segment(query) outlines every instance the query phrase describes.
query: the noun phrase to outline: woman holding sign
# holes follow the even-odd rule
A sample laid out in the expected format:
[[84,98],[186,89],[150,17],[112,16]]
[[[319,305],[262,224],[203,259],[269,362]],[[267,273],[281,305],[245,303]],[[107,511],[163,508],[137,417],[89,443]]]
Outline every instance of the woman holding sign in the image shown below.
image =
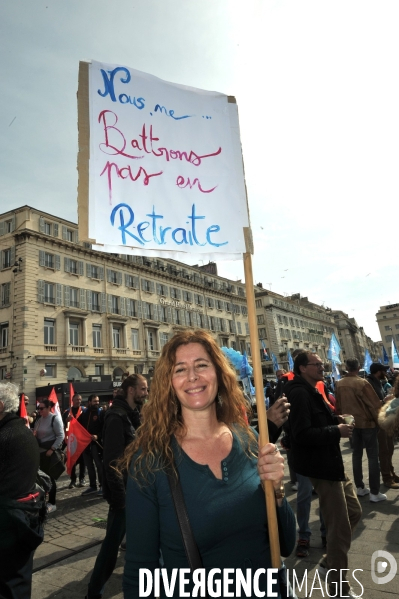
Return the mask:
[[[181,596],[183,591],[191,593],[195,584],[199,596],[207,592],[206,586],[223,596],[230,592],[235,596],[240,585],[242,596],[256,597],[257,592],[278,590],[267,570],[271,565],[262,480],[272,480],[275,490],[282,554],[288,556],[295,544],[295,528],[294,515],[284,497],[282,482],[284,474],[284,460],[274,444],[267,444],[258,452],[256,433],[246,424],[247,404],[237,383],[235,373],[210,334],[203,330],[178,332],[164,347],[156,368],[149,399],[142,412],[143,422],[134,441],[127,450],[122,466],[129,469],[126,504],[127,530],[127,545],[124,584],[125,599],[146,596],[164,597],[168,586],[171,592],[168,596]],[[188,561],[182,539],[171,489],[180,488],[199,555],[196,562]],[[198,568],[202,561],[203,570],[196,570],[192,582],[187,567]],[[176,510],[181,514],[185,509],[181,505]]]

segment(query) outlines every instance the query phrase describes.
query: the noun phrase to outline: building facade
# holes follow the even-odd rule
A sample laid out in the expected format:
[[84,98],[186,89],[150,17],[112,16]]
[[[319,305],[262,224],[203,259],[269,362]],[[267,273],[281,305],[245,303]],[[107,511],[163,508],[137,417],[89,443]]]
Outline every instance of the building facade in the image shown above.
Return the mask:
[[390,360],[390,364],[392,367],[392,340],[393,338],[397,349],[399,348],[399,303],[395,304],[389,304],[385,306],[381,306],[376,314],[376,317],[380,332],[383,345]]
[[332,312],[338,331],[338,339],[341,346],[344,359],[352,358],[356,358],[363,367],[366,349],[368,350],[373,361],[378,361],[381,357],[381,349],[380,342],[374,342],[365,332],[363,328],[357,324],[355,318],[350,318],[345,312],[338,310]]
[[20,385],[21,390],[33,396],[36,388],[68,381],[81,381],[109,379],[120,380],[124,372],[149,373],[153,368],[163,346],[177,330],[188,327],[208,329],[220,345],[250,352],[245,285],[215,275],[211,269],[205,272],[201,269],[170,260],[101,253],[91,249],[90,245],[79,241],[77,225],[26,205],[16,210],[0,215],[1,286],[0,325],[0,380],[9,379]]
[[[263,374],[268,375],[273,373],[271,358],[271,352],[275,355],[281,368],[288,370],[288,351],[292,352],[296,349],[308,349],[317,353],[326,364],[326,370],[330,370],[331,366],[328,362],[327,354],[332,333],[338,337],[338,330],[331,310],[310,302],[307,297],[301,297],[299,293],[286,297],[271,291],[264,290],[260,283],[255,289],[255,300],[259,339],[265,347],[270,360],[265,362],[263,348],[261,348]],[[341,362],[343,357],[341,352]]]

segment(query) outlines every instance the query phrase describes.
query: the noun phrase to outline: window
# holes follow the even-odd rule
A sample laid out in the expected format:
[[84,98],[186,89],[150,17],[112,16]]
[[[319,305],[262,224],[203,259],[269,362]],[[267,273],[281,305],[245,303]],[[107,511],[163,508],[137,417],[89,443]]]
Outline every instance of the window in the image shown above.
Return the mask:
[[155,286],[154,282],[149,280],[143,279],[141,279],[141,287],[143,291],[150,293],[154,293],[155,291]]
[[107,269],[107,281],[110,283],[117,285],[121,285],[122,283],[122,273],[115,271],[116,270]]
[[183,291],[183,299],[185,302],[192,303],[193,299],[193,296],[191,292],[187,291]]
[[134,373],[137,374],[142,374],[144,369],[143,365],[135,365],[134,368]]
[[390,330],[392,328],[388,325],[386,325],[385,328],[386,331]]
[[261,308],[262,306],[262,300],[260,299],[256,299],[255,301],[255,305],[257,308]]
[[151,351],[155,351],[157,350],[156,337],[156,331],[151,329],[150,328],[147,332],[148,345],[148,349]]
[[44,285],[44,302],[46,303],[55,304],[54,284],[49,283],[45,282]]
[[44,322],[44,344],[47,345],[54,345],[55,343],[55,320],[53,319],[46,319],[45,317]]
[[216,329],[216,325],[215,318],[213,316],[209,316],[211,317],[208,317],[209,326],[210,330],[215,331]]
[[64,268],[65,272],[68,272],[75,275],[81,275],[81,277],[84,273],[84,265],[83,261],[79,261],[77,260],[64,257]]
[[8,367],[2,366],[4,367],[0,367],[0,380],[6,380],[7,368]]
[[204,302],[203,296],[199,294],[195,294],[194,292],[194,303],[202,306]]
[[245,297],[245,292],[243,288],[239,287],[238,288],[238,295],[242,297]]
[[245,324],[245,327],[246,335],[249,335],[249,326],[248,322],[243,323]]
[[277,316],[277,320],[279,324],[282,324],[283,320],[282,322],[282,318],[281,315],[278,314]]
[[101,300],[100,293],[98,292],[92,292],[94,291],[88,293],[91,293],[92,309],[92,311],[99,312],[101,311]]
[[[119,314],[119,300],[118,296],[111,295],[111,312],[114,314]],[[119,347],[118,345],[117,347]]]
[[112,334],[113,348],[121,348],[122,334],[121,326],[119,325],[113,325],[112,330]]
[[9,249],[6,249],[1,252],[2,256],[1,267],[3,269],[9,268],[12,266],[11,249],[12,248],[7,248]]
[[127,316],[132,317],[141,318],[141,302],[134,300],[130,299],[126,299],[126,312]]
[[51,235],[52,233],[52,227],[51,223],[47,222],[45,222],[44,225],[44,233],[47,235]]
[[241,312],[243,316],[247,316],[248,315],[248,311],[247,306],[241,306]]
[[167,286],[163,284],[157,283],[157,294],[165,297],[168,296],[168,288]]
[[138,289],[139,287],[139,277],[131,275],[125,274],[125,286],[134,289]]
[[10,305],[10,282],[8,282],[1,285],[1,305],[2,307]]
[[240,321],[238,321],[236,323],[237,327],[237,331],[241,336],[242,332],[242,326]]
[[266,337],[266,332],[265,328],[260,328],[259,330],[258,328],[258,333],[259,339],[265,339]]
[[70,322],[69,327],[69,344],[73,346],[79,346],[79,323]]
[[164,306],[160,305],[162,306],[158,306],[158,308],[159,320],[162,322],[170,322],[171,318],[170,317],[170,310],[168,307]]
[[162,332],[160,334],[160,345],[162,349],[167,342],[168,342],[169,338],[169,337],[168,333]]
[[104,280],[104,268],[100,266],[92,264],[86,264],[86,273],[88,278],[90,278],[98,280]]
[[264,315],[257,315],[257,324],[264,324]]
[[206,300],[206,304],[208,308],[214,308],[214,299],[209,297],[207,297]]
[[131,333],[132,347],[133,350],[138,350],[140,349],[139,344],[139,330],[137,329],[131,329]]
[[95,364],[95,376],[102,376],[104,372],[104,366],[101,364]]
[[78,235],[77,231],[65,226],[62,226],[62,236],[63,240],[70,242],[78,242]]
[[67,229],[66,232],[66,240],[70,242],[74,241],[73,240],[73,231],[71,229]]
[[70,296],[69,303],[70,307],[79,307],[79,294],[80,290],[79,289],[70,287]]
[[46,370],[45,376],[49,378],[56,378],[56,364],[54,363],[50,363],[52,364],[45,364],[45,372]]
[[58,255],[47,252],[40,250],[39,251],[39,266],[41,266],[55,270],[60,270],[60,256]]
[[246,348],[247,354],[250,358],[251,355],[251,347],[250,343],[247,342],[246,344]]
[[8,333],[9,327],[8,322],[6,323],[1,323],[0,326],[0,348],[4,348],[8,346]]
[[102,348],[102,329],[101,325],[93,325],[92,329],[93,343],[93,348]]
[[176,300],[180,300],[181,298],[181,290],[177,288],[171,287],[170,288],[170,297],[176,299]]
[[185,321],[184,323],[181,312],[182,311],[175,309],[172,310],[172,315],[174,324],[183,325],[185,325]]
[[386,341],[389,342],[392,340],[392,335],[386,335],[385,338]]

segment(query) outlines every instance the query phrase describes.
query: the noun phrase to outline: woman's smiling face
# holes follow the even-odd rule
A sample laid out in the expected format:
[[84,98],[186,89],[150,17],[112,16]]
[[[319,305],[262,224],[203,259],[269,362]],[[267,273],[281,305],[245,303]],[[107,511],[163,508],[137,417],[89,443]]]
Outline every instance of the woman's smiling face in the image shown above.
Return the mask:
[[190,343],[189,344],[180,346],[176,351],[176,359],[173,371],[172,384],[177,397],[182,407],[183,415],[185,410],[202,411],[208,409],[213,404],[217,394],[218,388],[218,384],[216,370],[211,360],[209,355],[201,343]]

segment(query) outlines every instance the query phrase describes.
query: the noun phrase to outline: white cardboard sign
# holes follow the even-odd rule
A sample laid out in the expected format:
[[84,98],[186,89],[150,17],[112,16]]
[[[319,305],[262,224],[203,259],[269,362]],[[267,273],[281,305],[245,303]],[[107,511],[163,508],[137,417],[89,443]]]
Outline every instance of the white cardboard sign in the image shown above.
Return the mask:
[[118,245],[120,253],[154,254],[175,257],[177,252],[187,252],[202,256],[218,254],[222,258],[238,258],[246,251],[242,227],[249,227],[240,141],[237,106],[225,95],[170,83],[127,67],[93,62],[89,65],[89,115],[90,137],[88,237],[96,241],[96,249],[113,252]]

